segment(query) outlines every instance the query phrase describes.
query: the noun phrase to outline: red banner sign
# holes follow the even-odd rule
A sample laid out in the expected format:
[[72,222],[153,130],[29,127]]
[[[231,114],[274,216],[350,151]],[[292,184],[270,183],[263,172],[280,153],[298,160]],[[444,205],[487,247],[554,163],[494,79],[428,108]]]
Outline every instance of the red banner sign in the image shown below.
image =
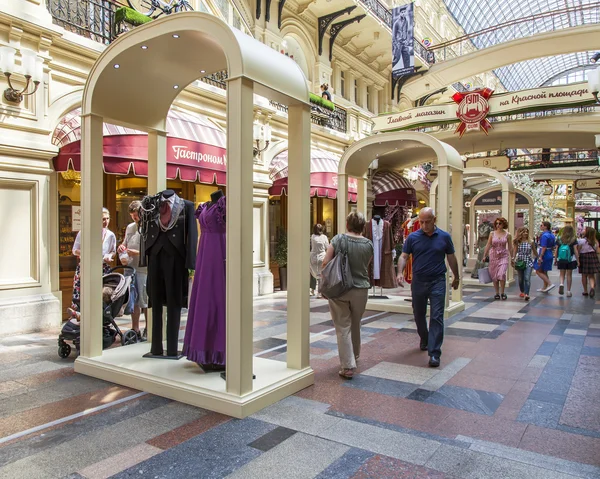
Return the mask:
[[466,131],[469,131],[482,129],[487,134],[492,127],[491,123],[486,118],[489,112],[490,108],[488,101],[494,91],[488,88],[466,92],[458,92],[454,94],[452,98],[458,105],[457,116],[461,122],[455,132],[459,133],[461,139]]

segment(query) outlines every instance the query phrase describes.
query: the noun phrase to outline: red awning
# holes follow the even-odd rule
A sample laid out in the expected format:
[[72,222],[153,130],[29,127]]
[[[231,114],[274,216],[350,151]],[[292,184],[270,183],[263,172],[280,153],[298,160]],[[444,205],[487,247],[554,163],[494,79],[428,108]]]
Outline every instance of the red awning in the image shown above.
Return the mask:
[[374,205],[382,207],[387,206],[399,206],[416,207],[418,203],[415,190],[411,183],[398,172],[385,170],[379,170],[373,175],[372,182],[372,189],[375,196]]
[[[311,148],[311,197],[320,197],[333,199],[337,198],[338,174],[338,170],[339,158],[333,154],[316,148]],[[270,195],[278,196],[283,194],[287,195],[288,177],[288,151],[285,150],[273,158],[269,167],[270,173],[270,177],[274,182],[269,191]],[[353,202],[357,202],[357,180],[354,178],[348,178],[348,201]]]
[[[311,173],[311,182],[310,197],[317,197],[335,199],[337,198],[337,174],[329,173]],[[287,195],[288,181],[288,177],[277,179],[269,190],[269,194],[274,196]],[[349,183],[348,202],[357,202],[357,184],[355,179],[350,179]]]
[[[224,133],[205,119],[180,112],[170,111],[167,120],[167,179],[178,179],[186,181],[197,181],[208,184],[226,185],[226,138]],[[104,124],[103,153],[103,166],[105,173],[121,175],[133,174],[144,177],[148,175],[148,137],[144,132],[109,124]],[[59,154],[54,160],[55,171],[66,171],[70,168],[80,172],[81,166],[80,122],[79,110],[75,110],[65,117],[53,134],[53,143],[61,147]]]

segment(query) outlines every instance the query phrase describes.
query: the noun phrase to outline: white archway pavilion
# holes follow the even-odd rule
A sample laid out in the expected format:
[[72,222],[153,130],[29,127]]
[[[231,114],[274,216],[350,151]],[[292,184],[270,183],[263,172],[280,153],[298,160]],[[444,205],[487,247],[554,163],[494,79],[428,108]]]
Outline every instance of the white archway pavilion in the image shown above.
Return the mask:
[[[212,16],[194,11],[167,16],[136,28],[118,39],[103,52],[92,68],[85,87],[82,106],[82,208],[82,317],[81,356],[76,360],[75,371],[237,417],[244,417],[314,383],[314,374],[309,364],[309,246],[306,240],[309,236],[310,110],[307,82],[296,63]],[[227,246],[226,279],[227,376],[225,382],[216,374],[201,374],[197,365],[186,360],[148,360],[141,357],[150,347],[144,343],[102,351],[101,250],[102,174],[102,121],[148,131],[149,153],[149,195],[166,189],[166,115],[173,101],[180,91],[200,77],[225,69],[229,71],[227,93]],[[252,288],[253,262],[252,241],[246,240],[253,230],[253,96],[254,92],[289,106],[289,216],[297,219],[289,225],[289,284],[287,326],[287,363],[253,357],[253,307]]]

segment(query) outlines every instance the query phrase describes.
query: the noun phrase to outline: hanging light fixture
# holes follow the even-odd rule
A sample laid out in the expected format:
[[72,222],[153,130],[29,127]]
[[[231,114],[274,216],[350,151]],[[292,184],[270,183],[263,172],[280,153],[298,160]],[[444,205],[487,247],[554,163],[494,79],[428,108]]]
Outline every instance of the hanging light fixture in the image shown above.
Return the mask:
[[[254,123],[253,128],[253,138],[256,143],[256,147],[253,148],[253,156],[256,157],[268,148],[271,140],[272,132],[271,125],[267,124],[261,126],[259,123]],[[261,149],[260,144],[262,140],[264,145]]]
[[[20,51],[21,57],[21,64],[20,73],[25,77],[26,81],[24,88],[20,90],[14,88],[11,82],[11,77],[16,71],[15,56],[16,50],[8,46],[2,46],[0,49],[0,69],[6,77],[8,82],[8,87],[4,92],[4,97],[8,102],[18,103],[22,102],[24,96],[32,95],[36,92],[43,77],[43,59],[37,56],[36,52],[22,47]],[[28,91],[32,82],[34,86],[33,91]]]

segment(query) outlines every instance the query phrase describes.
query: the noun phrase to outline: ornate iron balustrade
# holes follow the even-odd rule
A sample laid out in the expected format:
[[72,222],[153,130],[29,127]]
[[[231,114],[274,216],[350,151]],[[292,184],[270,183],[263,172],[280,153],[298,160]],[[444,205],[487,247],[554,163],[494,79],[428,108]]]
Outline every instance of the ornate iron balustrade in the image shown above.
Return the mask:
[[112,0],[47,0],[47,7],[53,19],[53,23],[60,26],[69,31],[106,45],[110,44],[115,38],[115,34],[113,28],[115,11],[119,6]]
[[391,29],[392,25],[392,15],[389,9],[383,4],[378,0],[359,0],[362,5],[374,15],[381,20]]
[[[499,44],[511,39],[523,38],[532,36],[549,31],[553,31],[573,27],[576,18],[575,25],[583,25],[600,23],[600,2],[595,2],[582,5],[575,5],[536,14],[512,20],[477,31],[430,47],[429,51],[434,52],[437,61],[445,61],[479,49],[478,44],[484,43],[486,48]],[[551,21],[552,29],[546,27]]]
[[508,156],[511,170],[525,170],[545,168],[585,167],[591,167],[598,166],[598,150],[569,150],[571,151],[538,153],[514,156]]

